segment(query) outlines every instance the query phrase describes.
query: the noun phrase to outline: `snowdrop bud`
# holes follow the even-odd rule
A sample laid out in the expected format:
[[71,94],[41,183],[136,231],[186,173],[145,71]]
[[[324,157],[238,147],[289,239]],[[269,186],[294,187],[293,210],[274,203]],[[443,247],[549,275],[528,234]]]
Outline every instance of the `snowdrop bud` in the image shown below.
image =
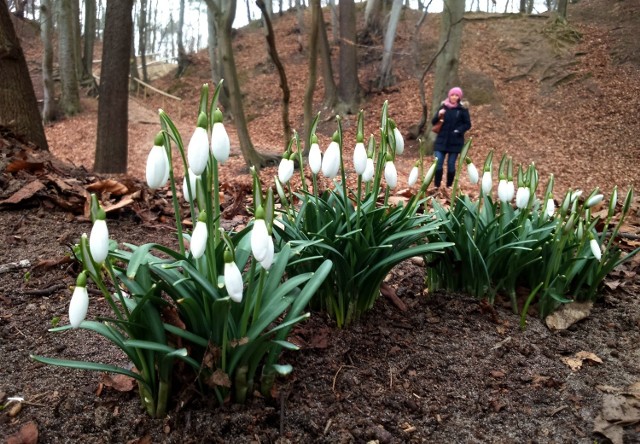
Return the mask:
[[510,199],[508,199],[509,195],[508,197],[509,188],[508,183],[506,179],[503,179],[499,181],[498,190],[498,197],[500,201],[506,203],[510,202]]
[[601,261],[602,253],[600,246],[597,240],[591,234],[590,244],[590,248],[595,258],[599,261]]
[[228,160],[230,152],[230,142],[229,137],[223,124],[223,117],[222,113],[218,108],[214,113],[214,121],[211,138],[211,151],[216,160],[221,164],[223,164]]
[[[193,196],[197,195],[196,185],[197,187],[197,180],[200,176],[195,174],[189,167],[189,180],[191,189]],[[183,181],[183,195],[186,201],[190,203],[193,201],[193,198],[189,192],[189,188],[187,185],[187,176],[184,176]]]
[[396,155],[400,155],[403,154],[404,150],[404,140],[402,135],[400,131],[396,126],[393,130],[396,143],[396,152],[395,150]]
[[270,238],[264,217],[262,208],[259,208],[256,212],[256,218],[254,221],[251,233],[251,247],[253,256],[257,261],[262,262],[265,258],[268,252],[268,243]]
[[322,171],[324,175],[328,178],[333,178],[338,174],[340,165],[340,149],[339,145],[336,141],[332,141],[329,145],[323,157],[322,162]]
[[84,270],[78,277],[76,281],[76,286],[72,295],[69,307],[69,319],[70,323],[73,328],[78,328],[86,316],[88,309],[89,299],[86,287],[86,273]]
[[418,167],[416,166],[415,166],[411,169],[408,180],[408,184],[409,186],[413,186],[416,182],[418,177],[419,171]]
[[514,182],[510,180],[510,181],[507,182],[507,191],[505,196],[507,197],[507,202],[511,202],[513,200],[515,193],[515,189]]
[[104,210],[100,208],[97,218],[94,223],[90,233],[89,244],[91,255],[94,261],[99,264],[104,262],[108,255],[109,249],[109,235],[107,225],[106,223]]
[[555,211],[555,203],[552,197],[548,198],[546,204],[545,211],[548,217],[552,217],[554,215]]
[[482,179],[482,185],[481,185],[483,193],[486,195],[490,195],[492,188],[492,176],[490,171],[484,171]]
[[353,162],[355,171],[357,175],[362,175],[366,169],[367,157],[366,149],[363,142],[356,143],[353,155]]
[[397,171],[393,161],[387,160],[385,164],[385,169],[384,173],[386,182],[390,189],[394,189],[397,184]]
[[467,171],[469,179],[471,184],[477,184],[479,180],[479,175],[478,171],[476,167],[473,163],[469,163],[468,165],[467,163]]
[[435,171],[437,167],[437,159],[435,159],[425,176],[423,183],[423,187],[425,187],[425,191],[433,179],[435,174]]
[[374,173],[375,171],[375,167],[372,158],[368,158],[367,157],[365,170],[362,175],[362,180],[365,182],[370,182],[373,178]]
[[570,202],[572,203],[578,198],[582,195],[582,190],[577,190],[571,193]]
[[194,230],[191,237],[190,246],[190,250],[194,258],[197,259],[201,257],[204,253],[207,244],[208,234],[208,228],[206,224],[206,214],[203,210],[200,214]]
[[618,195],[618,191],[617,186],[614,186],[611,197],[609,203],[608,217],[610,218],[613,217],[617,203]]
[[313,174],[318,174],[321,169],[322,165],[322,154],[319,146],[316,140],[311,145],[309,153],[309,159],[308,157],[309,166]]
[[524,186],[523,187],[519,187],[516,193],[516,204],[517,208],[522,209],[527,208],[529,202],[530,196],[530,191],[528,187]]
[[285,154],[282,159],[279,165],[278,170],[278,178],[282,184],[286,184],[292,178],[294,171],[294,162],[286,157],[287,155]]
[[238,303],[242,302],[243,294],[243,282],[242,275],[238,267],[234,261],[231,252],[225,250],[224,257],[225,261],[224,270],[224,284],[230,297],[234,302]]
[[165,177],[168,175],[168,161],[165,149],[162,145],[162,135],[160,132],[155,140],[155,144],[152,148],[148,156],[146,167],[146,179],[148,186],[152,189],[160,188],[166,181]]
[[590,208],[600,203],[603,199],[603,194],[595,194],[588,198],[588,199],[585,205],[586,208]]
[[261,266],[266,270],[269,270],[272,264],[273,264],[274,256],[274,244],[273,239],[270,235],[268,238],[268,249],[266,257],[261,261],[260,262]]
[[207,128],[207,118],[205,113],[201,112],[198,120],[198,124],[189,142],[187,155],[189,168],[197,175],[203,174],[209,159],[209,141],[206,126]]

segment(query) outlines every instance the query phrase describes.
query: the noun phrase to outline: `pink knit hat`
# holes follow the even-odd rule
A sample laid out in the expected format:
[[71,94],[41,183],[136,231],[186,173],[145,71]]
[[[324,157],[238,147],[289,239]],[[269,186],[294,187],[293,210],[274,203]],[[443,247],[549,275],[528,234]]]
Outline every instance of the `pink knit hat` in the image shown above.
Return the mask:
[[454,94],[458,95],[460,100],[462,99],[463,95],[462,89],[458,87],[454,87],[449,90],[448,97],[449,97],[453,94]]

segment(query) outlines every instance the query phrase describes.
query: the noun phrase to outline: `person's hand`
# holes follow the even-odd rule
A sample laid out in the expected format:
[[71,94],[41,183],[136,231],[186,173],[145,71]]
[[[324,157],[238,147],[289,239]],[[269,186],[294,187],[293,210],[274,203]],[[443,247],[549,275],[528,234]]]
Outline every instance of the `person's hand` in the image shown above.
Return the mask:
[[445,110],[443,109],[441,109],[438,114],[440,118],[441,117],[444,116],[445,112]]

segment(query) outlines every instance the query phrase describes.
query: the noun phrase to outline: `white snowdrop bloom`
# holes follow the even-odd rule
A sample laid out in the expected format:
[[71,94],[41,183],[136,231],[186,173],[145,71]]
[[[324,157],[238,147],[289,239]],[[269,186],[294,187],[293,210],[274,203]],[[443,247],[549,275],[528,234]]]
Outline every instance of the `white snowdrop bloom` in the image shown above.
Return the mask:
[[260,218],[261,219],[255,219],[253,225],[251,233],[251,247],[253,256],[257,261],[262,262],[268,254],[268,245],[270,237],[268,231],[265,220]]
[[423,181],[423,186],[425,183],[427,187],[430,184],[434,177],[437,166],[437,161],[436,161],[434,162],[433,162],[426,174]]
[[509,195],[509,188],[508,183],[506,179],[503,179],[499,181],[498,188],[498,197],[500,201],[506,203],[510,202]]
[[592,237],[590,241],[590,248],[595,258],[599,261],[601,261],[602,252],[600,246],[598,242],[595,238]]
[[418,177],[419,171],[418,167],[416,166],[415,166],[411,169],[408,180],[408,184],[409,186],[413,186],[416,182]]
[[189,169],[197,175],[202,174],[206,168],[209,158],[209,141],[206,129],[198,126],[194,131],[188,146],[187,156]]
[[554,198],[548,198],[546,203],[545,212],[546,213],[548,217],[552,217],[554,215],[555,211],[555,203],[553,199]]
[[223,123],[220,121],[213,124],[211,139],[211,151],[213,155],[220,164],[224,164],[228,160],[230,153],[230,140]]
[[490,171],[485,171],[483,174],[481,188],[482,186],[482,190],[485,195],[489,195],[491,193],[492,187],[492,176]]
[[393,161],[387,161],[385,164],[385,171],[384,169],[385,180],[390,189],[394,189],[397,184],[397,171],[395,165]]
[[294,171],[294,165],[295,167],[294,161],[286,158],[283,158],[280,163],[278,169],[278,179],[282,184],[286,184],[292,178]]
[[[189,180],[192,192],[195,197],[197,194],[196,185],[197,187],[197,180],[200,176],[195,174],[189,168]],[[185,175],[183,179],[183,195],[186,201],[190,203],[193,201],[193,197],[189,193],[189,188],[187,185],[187,176]]]
[[471,184],[477,184],[479,180],[479,173],[476,167],[473,163],[469,163],[468,165],[467,163],[467,171],[469,179]]
[[353,156],[353,161],[354,167],[356,174],[361,175],[363,174],[366,168],[367,158],[367,153],[363,142],[358,142],[355,146]]
[[270,235],[268,238],[268,248],[267,253],[265,257],[262,261],[260,261],[261,266],[266,270],[269,270],[274,260],[274,255],[275,255],[273,238]]
[[164,146],[154,145],[149,153],[146,166],[146,180],[149,188],[154,189],[160,188],[167,180],[164,178],[168,176],[168,162]]
[[507,188],[505,196],[507,200],[505,201],[510,202],[513,200],[515,193],[515,187],[513,181],[508,181],[507,184]]
[[516,204],[517,208],[522,209],[527,208],[530,197],[530,191],[528,187],[524,186],[518,188],[516,194]]
[[363,172],[362,176],[362,180],[365,182],[370,182],[373,178],[374,173],[375,171],[375,167],[373,161],[373,159],[369,158],[367,158],[365,171]]
[[340,165],[340,148],[338,142],[332,141],[329,145],[323,157],[322,162],[322,171],[324,175],[328,178],[333,178],[338,174]]
[[103,263],[108,256],[109,248],[109,235],[107,225],[105,219],[96,219],[90,232],[89,245],[92,258],[97,263]]
[[72,295],[69,307],[69,319],[70,323],[73,328],[78,328],[79,326],[85,318],[88,310],[89,300],[86,284],[86,276],[83,271],[76,281],[76,286]]
[[243,281],[241,273],[238,267],[234,261],[229,262],[225,262],[224,269],[224,284],[230,297],[234,302],[239,303],[242,301],[243,295]]
[[198,221],[192,234],[190,244],[190,250],[194,258],[199,259],[204,253],[206,248],[208,237],[208,230],[206,222],[198,220]]
[[583,194],[582,190],[577,190],[572,192],[571,191],[570,202],[572,203]]
[[402,135],[400,131],[396,126],[393,130],[396,143],[396,155],[400,155],[403,154],[404,150],[404,140]]
[[585,208],[590,208],[598,204],[602,201],[604,197],[603,194],[595,194],[589,198],[585,204]]
[[322,154],[319,145],[316,143],[312,143],[310,148],[308,160],[310,168],[313,174],[318,174],[321,169],[322,165]]

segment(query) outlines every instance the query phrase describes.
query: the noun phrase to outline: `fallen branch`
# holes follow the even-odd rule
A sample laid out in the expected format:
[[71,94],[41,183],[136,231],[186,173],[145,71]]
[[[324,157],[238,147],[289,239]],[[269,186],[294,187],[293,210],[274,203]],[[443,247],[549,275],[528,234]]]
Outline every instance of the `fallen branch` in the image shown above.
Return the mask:
[[12,271],[16,269],[27,268],[31,266],[31,264],[30,260],[26,259],[25,260],[21,260],[17,262],[14,262],[0,265],[0,274],[1,274]]

